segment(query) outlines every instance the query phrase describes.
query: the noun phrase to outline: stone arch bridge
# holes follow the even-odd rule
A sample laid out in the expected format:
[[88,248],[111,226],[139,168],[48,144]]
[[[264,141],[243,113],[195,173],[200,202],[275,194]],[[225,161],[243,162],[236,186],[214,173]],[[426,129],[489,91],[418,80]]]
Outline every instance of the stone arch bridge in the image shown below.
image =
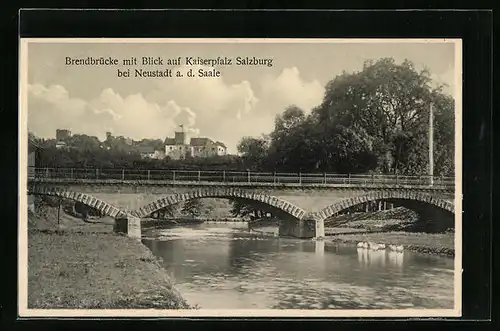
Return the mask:
[[416,211],[421,217],[430,218],[454,217],[454,185],[439,185],[371,184],[314,184],[300,183],[282,184],[276,183],[190,182],[115,180],[52,178],[28,178],[28,194],[56,196],[80,202],[122,222],[126,220],[129,228],[132,220],[140,223],[140,219],[171,205],[197,198],[215,198],[240,199],[273,213],[280,218],[280,235],[304,238],[320,238],[324,236],[324,220],[352,206],[363,203],[382,200],[395,203]]

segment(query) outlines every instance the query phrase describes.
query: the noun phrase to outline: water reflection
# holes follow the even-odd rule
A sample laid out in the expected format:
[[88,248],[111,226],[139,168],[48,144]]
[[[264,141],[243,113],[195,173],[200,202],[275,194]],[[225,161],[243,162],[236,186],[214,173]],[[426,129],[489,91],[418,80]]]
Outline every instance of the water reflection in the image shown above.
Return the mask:
[[319,240],[317,241],[316,242],[315,248],[316,256],[319,257],[324,257],[325,247],[325,242],[323,240]]
[[404,256],[404,252],[389,251],[387,254],[388,254],[388,259],[391,264],[397,266],[397,267],[401,267],[403,266]]
[[[399,268],[403,267],[405,252],[400,252],[388,250],[372,250],[361,248],[357,248],[358,260],[360,264],[365,266],[374,265],[387,266],[385,265],[395,266]],[[419,257],[415,255],[414,260],[418,262]]]
[[143,241],[155,254],[163,259],[165,268],[174,275],[179,290],[190,304],[199,304],[202,308],[234,309],[239,308],[302,308],[321,309],[352,308],[453,308],[453,259],[438,257],[427,258],[407,252],[402,253],[385,250],[372,251],[345,244],[334,244],[328,241],[299,240],[286,238],[268,237],[250,232],[246,228],[232,224],[203,224],[189,227],[151,230],[146,236],[152,237]]
[[379,265],[383,267],[385,266],[386,262],[386,251],[384,250],[371,250],[363,248],[357,248],[358,260],[359,261],[361,265],[369,266],[374,265]]

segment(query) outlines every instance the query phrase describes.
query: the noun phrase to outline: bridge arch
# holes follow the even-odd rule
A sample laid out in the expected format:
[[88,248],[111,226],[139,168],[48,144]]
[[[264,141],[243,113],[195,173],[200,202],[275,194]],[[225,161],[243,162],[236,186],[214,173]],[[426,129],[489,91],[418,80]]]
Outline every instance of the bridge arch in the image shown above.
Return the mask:
[[75,192],[67,190],[63,188],[53,187],[49,187],[38,185],[28,188],[28,195],[43,195],[60,197],[79,202],[87,206],[95,209],[99,211],[104,215],[113,217],[114,218],[120,217],[124,217],[125,213],[118,208],[108,203],[93,196],[88,194]]
[[400,201],[404,201],[422,204],[429,205],[442,211],[453,214],[455,213],[454,203],[440,198],[437,198],[429,194],[416,191],[387,191],[373,192],[365,195],[352,197],[339,201],[324,208],[318,212],[312,214],[312,219],[319,221],[324,220],[346,209],[362,203],[371,202],[379,200]]
[[202,188],[187,193],[177,194],[173,194],[154,201],[131,212],[131,214],[137,217],[145,217],[168,206],[193,199],[202,198],[214,198],[239,199],[251,201],[268,206],[276,210],[290,215],[299,220],[303,218],[306,214],[305,210],[291,203],[276,197],[270,195],[248,191],[241,190],[236,188]]

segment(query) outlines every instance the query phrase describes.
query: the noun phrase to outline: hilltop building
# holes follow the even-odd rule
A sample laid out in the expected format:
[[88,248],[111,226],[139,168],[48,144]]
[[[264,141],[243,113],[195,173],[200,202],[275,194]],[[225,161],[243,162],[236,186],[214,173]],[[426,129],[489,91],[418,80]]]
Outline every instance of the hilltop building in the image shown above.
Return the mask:
[[[131,146],[134,150],[138,151],[143,159],[163,159],[167,156],[172,159],[177,160],[185,159],[190,157],[199,158],[204,158],[216,156],[222,156],[227,155],[227,148],[225,144],[219,141],[213,141],[212,139],[204,137],[189,138],[181,125],[181,130],[175,132],[174,137],[167,137],[161,147],[141,144],[126,138],[118,137],[120,139],[125,139],[124,143]],[[106,132],[106,140],[102,143],[101,148],[111,149],[111,141],[118,138],[113,136],[111,132]],[[56,142],[56,147],[61,148],[67,148],[66,143],[62,140]]]
[[68,146],[66,142],[64,141],[57,141],[55,147],[58,149],[68,149]]
[[59,149],[67,149],[68,147],[67,141],[72,135],[70,130],[66,129],[57,129],[56,132],[56,143],[55,147]]
[[56,140],[59,141],[64,141],[70,138],[71,136],[72,135],[70,130],[66,129],[57,129],[56,132]]
[[193,157],[209,157],[219,155],[217,156],[227,155],[227,147],[222,142],[218,141],[215,142],[208,138],[192,138],[190,141],[191,153]]
[[227,147],[222,142],[218,141],[214,142],[213,140],[204,137],[196,138],[191,138],[188,143],[188,137],[186,131],[185,133],[181,125],[181,131],[176,131],[174,138],[165,138],[165,155],[175,160],[184,159],[187,157],[210,157],[220,155],[218,156],[227,155]]

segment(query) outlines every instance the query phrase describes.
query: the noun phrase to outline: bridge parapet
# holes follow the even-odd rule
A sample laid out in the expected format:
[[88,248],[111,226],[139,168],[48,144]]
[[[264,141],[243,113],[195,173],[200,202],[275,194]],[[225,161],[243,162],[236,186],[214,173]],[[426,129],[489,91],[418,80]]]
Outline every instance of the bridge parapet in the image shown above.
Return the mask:
[[384,175],[366,175],[302,173],[282,173],[211,171],[156,170],[142,170],[98,169],[32,168],[29,173],[28,181],[46,183],[62,183],[116,185],[116,184],[153,186],[157,185],[196,186],[262,187],[301,188],[311,188],[315,189],[326,188],[388,188],[430,190],[442,190],[447,191],[454,190],[455,186],[454,178],[446,177],[412,176]]

